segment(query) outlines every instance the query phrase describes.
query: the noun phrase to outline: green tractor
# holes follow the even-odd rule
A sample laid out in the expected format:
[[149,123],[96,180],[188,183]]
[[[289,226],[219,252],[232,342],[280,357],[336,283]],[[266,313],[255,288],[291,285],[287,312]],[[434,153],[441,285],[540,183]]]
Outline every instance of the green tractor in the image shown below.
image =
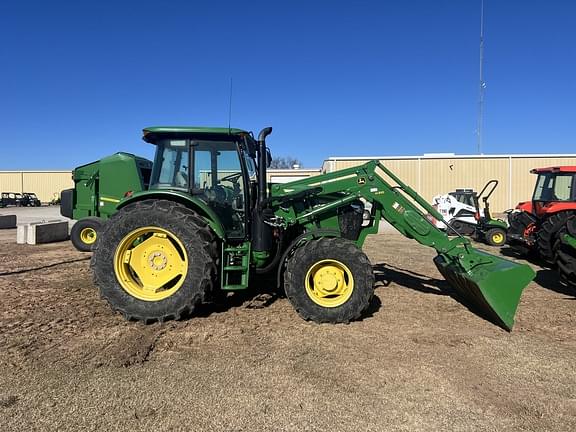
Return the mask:
[[[272,274],[301,318],[321,323],[345,323],[359,318],[368,307],[374,292],[374,277],[371,263],[361,248],[367,236],[377,232],[380,220],[385,219],[402,234],[436,250],[435,264],[443,276],[486,317],[510,331],[522,291],[535,275],[531,268],[473,249],[468,239],[461,237],[450,238],[426,220],[426,212],[441,220],[440,215],[422,198],[378,161],[371,161],[360,166],[284,184],[268,185],[266,176],[271,157],[265,141],[273,128],[263,128],[257,139],[244,130],[223,128],[179,127],[154,127],[144,129],[144,140],[157,147],[149,188],[123,199],[101,231],[93,252],[91,267],[102,297],[127,319],[149,322],[177,319],[192,313],[197,305],[227,291],[246,290],[254,274]],[[362,223],[365,202],[371,203],[369,223]]]
[[147,189],[152,169],[152,161],[127,153],[120,152],[103,158],[97,161],[77,167],[73,172],[72,176],[75,187],[61,192],[60,213],[64,216],[78,221],[73,225],[70,234],[71,241],[77,250],[85,252],[91,251],[96,241],[98,233],[104,223],[116,210],[116,205],[125,197],[133,193]]
[[[475,236],[477,240],[482,241],[492,246],[502,246],[506,243],[507,235],[507,224],[504,220],[493,218],[491,214],[488,200],[498,185],[498,180],[493,179],[487,182],[479,194],[474,197],[474,202],[476,211],[475,218],[477,223],[475,229]],[[483,210],[480,201],[483,203]]]

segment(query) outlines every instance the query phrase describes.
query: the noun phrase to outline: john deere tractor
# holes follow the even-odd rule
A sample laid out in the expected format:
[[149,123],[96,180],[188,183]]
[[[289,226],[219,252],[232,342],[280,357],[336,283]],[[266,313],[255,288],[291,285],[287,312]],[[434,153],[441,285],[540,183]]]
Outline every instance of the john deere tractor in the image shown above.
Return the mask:
[[[379,221],[384,218],[403,235],[438,251],[434,261],[441,274],[473,305],[497,324],[510,330],[522,291],[535,275],[531,268],[473,249],[468,239],[461,237],[450,238],[427,220],[425,212],[441,220],[441,215],[413,190],[378,161],[289,183],[268,186],[266,173],[271,157],[265,141],[273,128],[263,128],[257,139],[244,130],[223,128],[179,127],[153,127],[144,129],[144,140],[156,146],[156,154],[148,190],[135,193],[118,203],[116,212],[103,227],[93,253],[91,267],[102,297],[127,318],[147,322],[178,319],[193,312],[197,305],[223,292],[248,289],[253,274],[273,274],[300,317],[320,323],[342,323],[358,319],[369,305],[374,292],[374,276],[370,262],[361,248],[368,234],[377,233]],[[369,223],[362,223],[365,202],[371,204]]]

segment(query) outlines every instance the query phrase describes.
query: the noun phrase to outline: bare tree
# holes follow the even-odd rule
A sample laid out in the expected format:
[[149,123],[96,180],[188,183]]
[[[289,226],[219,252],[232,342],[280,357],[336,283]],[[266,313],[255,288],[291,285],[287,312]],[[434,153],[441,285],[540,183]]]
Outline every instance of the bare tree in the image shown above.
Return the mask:
[[280,156],[278,157],[274,157],[271,162],[270,168],[277,169],[292,169],[296,165],[301,168],[302,164],[299,160],[293,157],[289,156],[285,157]]

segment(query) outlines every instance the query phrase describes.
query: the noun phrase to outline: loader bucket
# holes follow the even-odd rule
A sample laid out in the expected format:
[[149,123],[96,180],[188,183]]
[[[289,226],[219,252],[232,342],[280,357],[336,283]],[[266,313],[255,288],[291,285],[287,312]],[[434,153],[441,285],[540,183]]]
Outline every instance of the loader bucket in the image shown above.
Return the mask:
[[467,252],[473,257],[475,262],[482,262],[466,271],[457,258],[449,256],[439,255],[434,259],[437,268],[444,277],[461,295],[466,303],[470,303],[470,307],[476,307],[480,315],[484,316],[489,320],[511,332],[514,322],[514,318],[520,299],[523,290],[535,276],[534,270],[528,265],[515,263],[511,261],[476,250]]

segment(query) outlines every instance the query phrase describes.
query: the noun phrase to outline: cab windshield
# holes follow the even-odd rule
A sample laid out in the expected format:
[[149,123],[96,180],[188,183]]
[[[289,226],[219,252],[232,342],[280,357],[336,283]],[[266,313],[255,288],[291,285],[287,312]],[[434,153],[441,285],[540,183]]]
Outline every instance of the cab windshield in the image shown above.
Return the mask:
[[572,201],[576,200],[576,197],[574,193],[574,180],[576,177],[573,173],[554,173],[550,172],[541,174],[538,177],[535,190],[533,196],[533,201],[542,201],[546,202],[557,201]]
[[474,195],[471,193],[454,192],[450,194],[455,197],[457,201],[463,204],[470,206],[475,206],[474,201]]

